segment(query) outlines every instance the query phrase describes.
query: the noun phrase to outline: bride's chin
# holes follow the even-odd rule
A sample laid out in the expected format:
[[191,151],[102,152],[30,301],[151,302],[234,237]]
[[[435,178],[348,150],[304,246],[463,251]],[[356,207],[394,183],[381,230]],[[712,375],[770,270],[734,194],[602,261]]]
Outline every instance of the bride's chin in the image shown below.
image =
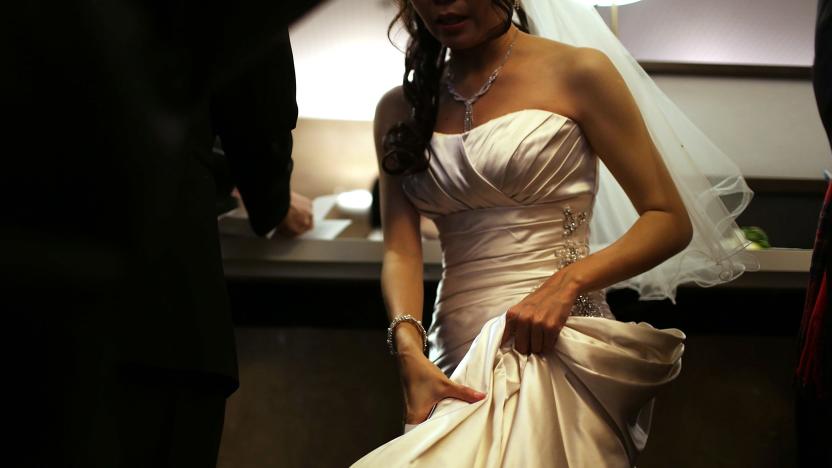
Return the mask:
[[476,48],[490,41],[490,38],[481,34],[472,33],[470,34],[463,34],[453,37],[440,37],[439,40],[442,44],[453,52],[456,51],[458,52]]
[[481,44],[483,41],[481,37],[476,37],[472,34],[459,34],[457,35],[440,35],[437,39],[446,47],[452,51],[456,50],[458,51],[473,48]]

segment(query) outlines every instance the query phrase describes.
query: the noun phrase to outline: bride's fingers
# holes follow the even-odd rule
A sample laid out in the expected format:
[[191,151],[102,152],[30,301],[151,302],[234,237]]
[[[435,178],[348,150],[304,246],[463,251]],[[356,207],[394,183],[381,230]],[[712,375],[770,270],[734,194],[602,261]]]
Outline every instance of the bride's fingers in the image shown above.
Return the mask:
[[529,354],[530,342],[530,327],[528,322],[524,320],[517,320],[516,329],[514,334],[515,338],[515,349],[522,354]]
[[516,314],[509,310],[506,314],[506,323],[502,340],[500,344],[504,344],[508,341],[514,336],[516,329]]
[[559,330],[555,327],[547,327],[544,331],[544,345],[543,343],[544,352],[550,352],[555,349],[555,345],[557,341]]
[[530,333],[531,349],[531,353],[539,354],[543,351],[544,335],[544,325],[541,323],[537,323],[532,326]]
[[486,395],[473,389],[453,382],[450,382],[445,392],[445,397],[455,398],[469,403],[473,403],[484,399]]

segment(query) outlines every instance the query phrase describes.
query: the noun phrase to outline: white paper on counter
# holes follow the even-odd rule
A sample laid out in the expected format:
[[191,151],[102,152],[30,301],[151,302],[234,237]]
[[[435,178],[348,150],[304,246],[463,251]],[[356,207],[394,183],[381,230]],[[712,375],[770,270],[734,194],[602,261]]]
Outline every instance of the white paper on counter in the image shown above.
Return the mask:
[[[314,228],[296,238],[300,239],[333,240],[353,222],[348,219],[325,219],[326,215],[333,209],[337,199],[337,195],[326,195],[315,198],[312,202],[313,208]],[[244,209],[238,208],[221,216],[219,220],[219,230],[221,234],[226,235],[248,237],[257,237],[250,227],[248,219]]]
[[336,238],[339,234],[351,224],[352,220],[330,219],[316,219],[314,223],[313,229],[297,237],[300,239],[331,240]]
[[315,221],[322,220],[331,210],[337,202],[337,195],[325,195],[317,197],[312,201],[313,207],[313,216]]

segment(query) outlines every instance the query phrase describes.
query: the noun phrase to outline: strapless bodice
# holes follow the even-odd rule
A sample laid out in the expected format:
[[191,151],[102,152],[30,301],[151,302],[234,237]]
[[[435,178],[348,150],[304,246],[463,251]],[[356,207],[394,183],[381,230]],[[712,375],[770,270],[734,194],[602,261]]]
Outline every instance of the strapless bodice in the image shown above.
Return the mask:
[[[598,160],[578,125],[571,119],[548,111],[528,109],[507,114],[460,134],[435,133],[432,142],[433,151],[427,170],[403,177],[403,190],[418,211],[436,222],[443,253],[443,270],[430,332],[431,358],[446,372],[450,373],[465,353],[473,339],[488,320],[503,313],[558,269],[588,254],[589,219],[597,187]],[[573,309],[573,315],[612,317],[601,291],[597,291],[582,297]]]
[[467,132],[459,134],[435,133],[431,144],[435,154],[431,157],[428,170],[408,176],[403,181],[404,189],[412,202],[420,212],[432,219],[458,212],[501,207],[507,208],[559,202],[581,195],[593,195],[596,187],[597,160],[579,126],[569,118],[548,111],[528,109],[507,114],[487,122]]

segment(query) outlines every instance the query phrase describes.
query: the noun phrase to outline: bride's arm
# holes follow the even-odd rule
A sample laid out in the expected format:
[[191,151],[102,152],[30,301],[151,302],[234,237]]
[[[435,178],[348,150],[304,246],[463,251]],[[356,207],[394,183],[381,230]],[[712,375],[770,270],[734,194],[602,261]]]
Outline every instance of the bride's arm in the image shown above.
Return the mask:
[[578,295],[607,287],[648,270],[684,249],[690,242],[692,234],[691,222],[677,189],[652,140],[638,108],[624,81],[608,58],[600,52],[592,49],[576,49],[568,63],[560,62],[557,66],[562,66],[569,98],[568,107],[593,148],[619,183],[640,216],[631,228],[613,244],[559,270],[536,290],[508,311],[506,337],[514,336],[516,350],[526,353],[552,349]]
[[[398,316],[408,314],[421,321],[423,304],[423,261],[419,214],[403,193],[400,177],[387,174],[382,168],[383,149],[382,140],[393,124],[409,118],[409,108],[399,87],[386,94],[378,104],[374,121],[374,135],[379,164],[380,205],[384,240],[384,251],[382,273],[382,289],[388,315],[391,320]],[[481,400],[485,395],[451,381],[424,355],[422,336],[415,326],[403,321],[395,330],[394,338],[403,389],[407,423],[418,423],[425,420],[434,404],[445,398],[455,398],[470,402]]]
[[[374,137],[379,166],[379,188],[384,250],[381,280],[383,295],[389,319],[408,314],[419,320],[422,320],[423,302],[423,261],[419,214],[405,196],[402,189],[400,177],[387,174],[382,168],[383,153],[382,140],[392,125],[407,118],[408,114],[399,88],[395,88],[386,94],[378,104],[374,121]],[[411,324],[404,322],[396,328],[394,340],[399,354],[422,354],[422,337],[416,328]]]
[[569,280],[574,283],[579,294],[603,288],[646,271],[682,250],[689,244],[693,232],[689,216],[673,181],[649,133],[635,101],[624,81],[608,58],[603,53],[590,49],[578,49],[570,77],[576,119],[591,145],[626,193],[640,217],[624,235],[608,247],[565,269]]

